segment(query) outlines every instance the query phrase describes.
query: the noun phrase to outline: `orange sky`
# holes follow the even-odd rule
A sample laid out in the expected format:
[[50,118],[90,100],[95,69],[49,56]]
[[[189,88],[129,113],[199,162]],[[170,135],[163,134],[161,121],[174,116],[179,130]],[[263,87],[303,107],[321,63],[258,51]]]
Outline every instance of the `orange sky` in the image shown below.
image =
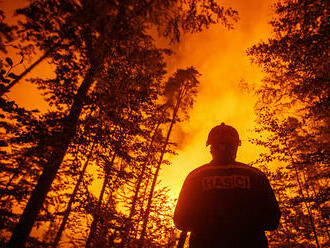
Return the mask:
[[[266,0],[255,0],[251,1],[243,0],[221,1],[226,6],[230,6],[239,11],[240,19],[234,30],[228,31],[220,25],[214,26],[210,29],[202,33],[184,37],[181,43],[174,48],[176,55],[169,58],[168,63],[169,70],[173,71],[178,68],[184,68],[188,66],[195,66],[202,75],[200,79],[201,84],[198,97],[190,116],[189,121],[176,128],[172,139],[179,144],[178,156],[171,158],[173,166],[166,166],[161,173],[161,179],[163,183],[171,188],[172,197],[177,197],[184,179],[190,171],[210,160],[209,149],[205,145],[209,130],[222,122],[236,127],[241,137],[242,145],[238,152],[238,160],[247,163],[255,159],[260,149],[248,143],[248,137],[254,136],[250,129],[253,129],[255,116],[253,112],[253,108],[256,98],[250,93],[242,91],[239,86],[239,81],[244,80],[253,84],[258,84],[263,76],[259,68],[251,64],[245,53],[247,48],[270,36],[270,27],[268,23],[272,14],[270,6],[272,1]],[[22,81],[18,86],[14,87],[8,96],[27,108],[37,108],[44,112],[47,108],[39,93],[34,87]],[[0,8],[4,10],[11,9],[21,6],[24,0],[2,0],[0,4]],[[45,63],[34,70],[32,75],[43,75],[50,67]],[[26,66],[30,65],[27,60]]]
[[229,31],[220,26],[214,26],[209,30],[200,34],[187,37],[176,48],[177,55],[170,60],[169,65],[176,68],[194,65],[202,75],[200,79],[201,84],[198,97],[190,116],[189,122],[184,123],[176,133],[175,141],[182,144],[181,150],[177,151],[179,155],[171,159],[173,165],[164,169],[161,174],[162,182],[171,188],[173,197],[178,197],[183,182],[188,173],[199,166],[210,161],[209,147],[205,146],[208,133],[211,128],[223,122],[236,128],[239,132],[242,144],[238,151],[237,160],[246,163],[253,161],[261,149],[249,143],[247,138],[252,137],[255,117],[253,108],[256,98],[251,93],[245,92],[239,87],[239,82],[243,80],[253,84],[259,84],[263,75],[258,67],[251,64],[245,53],[246,49],[255,44],[270,37],[270,27],[268,23],[272,15],[271,6],[272,1],[262,0],[255,0],[251,1],[241,0],[225,0],[225,6],[231,6],[239,11],[240,19],[233,30]]

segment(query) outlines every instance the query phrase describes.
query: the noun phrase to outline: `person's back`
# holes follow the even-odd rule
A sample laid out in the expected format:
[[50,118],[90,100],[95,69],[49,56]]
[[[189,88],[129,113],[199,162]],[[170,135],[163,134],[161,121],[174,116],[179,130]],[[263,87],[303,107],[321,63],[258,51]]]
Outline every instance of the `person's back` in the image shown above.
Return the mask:
[[[182,230],[191,231],[190,247],[248,248],[261,248],[268,247],[267,240],[264,234],[264,230],[273,230],[277,228],[280,216],[280,212],[275,197],[267,179],[262,172],[250,166],[235,161],[238,142],[238,135],[232,143],[237,147],[226,147],[221,143],[211,141],[211,152],[214,158],[210,163],[200,167],[191,172],[186,179],[181,191],[175,211],[174,220],[177,227]],[[217,126],[221,131],[228,126]],[[229,143],[225,138],[220,140],[224,140]],[[212,135],[210,132],[209,140]]]

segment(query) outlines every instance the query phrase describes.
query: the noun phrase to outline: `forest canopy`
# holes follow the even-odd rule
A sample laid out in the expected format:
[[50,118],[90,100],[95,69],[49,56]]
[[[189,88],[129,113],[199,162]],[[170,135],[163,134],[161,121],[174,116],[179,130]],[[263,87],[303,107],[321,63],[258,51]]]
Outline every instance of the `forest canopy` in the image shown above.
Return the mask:
[[[192,65],[170,71],[166,62],[173,54],[173,48],[184,41],[185,35],[194,35],[217,25],[231,30],[238,19],[238,12],[212,0],[32,0],[14,11],[17,23],[8,22],[7,13],[0,9],[0,190],[0,246],[13,247],[176,247],[179,235],[172,222],[175,201],[169,196],[170,189],[162,186],[159,176],[162,169],[172,163],[166,158],[177,153],[177,145],[173,140],[173,128],[188,120],[199,90],[201,72]],[[265,76],[255,92],[257,100],[255,107],[257,119],[255,125],[256,137],[251,137],[251,142],[267,149],[254,163],[266,173],[277,197],[282,214],[279,230],[267,234],[270,248],[293,248],[328,247],[330,243],[329,226],[329,70],[329,3],[325,0],[281,0],[273,4],[272,33],[271,37],[248,48],[247,56],[262,69]],[[9,94],[17,84],[31,84],[38,88],[49,108],[45,111],[28,109]],[[52,70],[32,77],[31,71],[44,63],[48,63]],[[159,39],[167,41],[166,48],[158,46]],[[22,72],[16,69],[27,62]]]
[[281,1],[274,5],[276,16],[271,22],[273,30],[273,38],[255,45],[248,49],[248,54],[254,63],[258,64],[266,74],[261,86],[256,92],[258,99],[255,109],[258,117],[256,131],[260,134],[260,138],[253,139],[254,143],[264,146],[269,150],[256,162],[262,165],[277,164],[277,171],[268,171],[283,213],[280,230],[271,236],[274,247],[327,247],[330,241],[329,230],[329,137],[329,93],[330,89],[329,80],[330,65],[329,52],[329,36],[330,32],[329,19],[329,1]]
[[[8,55],[1,59],[1,70],[0,77],[2,149],[1,154],[1,244],[10,247],[97,247],[145,247],[174,246],[177,240],[177,233],[172,223],[173,202],[169,199],[168,189],[159,187],[158,175],[161,167],[169,162],[163,159],[165,154],[174,154],[174,144],[170,139],[173,126],[188,118],[189,109],[193,106],[198,89],[200,73],[194,67],[178,68],[173,74],[168,74],[165,58],[171,55],[171,45],[179,42],[183,34],[200,32],[213,24],[221,23],[229,30],[238,18],[237,11],[222,6],[211,0],[190,1],[172,0],[142,0],[108,1],[34,0],[15,11],[19,22],[15,25],[7,24],[1,11],[0,48],[5,55],[9,47],[17,52],[21,58],[20,65],[26,57],[35,57],[34,62],[21,73],[16,75],[14,60]],[[43,61],[47,61],[53,69],[53,77],[47,74],[29,79],[43,94],[51,110],[45,113],[24,108],[5,95]],[[158,48],[150,30],[157,30],[157,34],[168,41],[170,49]],[[99,193],[95,195],[89,186],[97,180],[102,185]]]

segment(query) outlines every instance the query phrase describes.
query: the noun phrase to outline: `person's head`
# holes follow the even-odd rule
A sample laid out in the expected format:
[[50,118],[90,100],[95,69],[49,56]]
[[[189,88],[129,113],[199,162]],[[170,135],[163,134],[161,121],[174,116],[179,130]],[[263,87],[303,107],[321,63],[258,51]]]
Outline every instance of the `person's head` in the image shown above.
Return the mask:
[[214,162],[222,164],[229,164],[235,161],[237,150],[240,143],[239,137],[238,133],[235,128],[232,127],[223,123],[215,127],[210,131],[206,145],[211,145],[211,149],[210,149]]

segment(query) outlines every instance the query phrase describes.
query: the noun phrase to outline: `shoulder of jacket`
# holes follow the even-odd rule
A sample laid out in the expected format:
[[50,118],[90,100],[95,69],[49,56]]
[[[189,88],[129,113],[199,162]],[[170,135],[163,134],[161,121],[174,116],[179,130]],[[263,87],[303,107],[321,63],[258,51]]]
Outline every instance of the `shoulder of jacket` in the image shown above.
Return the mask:
[[265,177],[265,175],[262,171],[257,168],[251,166],[240,162],[235,162],[234,167],[239,168],[245,169],[249,171],[253,172],[261,176]]
[[187,179],[189,178],[190,179],[194,177],[199,175],[200,172],[212,170],[217,170],[236,169],[242,169],[261,177],[266,178],[265,174],[263,172],[256,168],[246,164],[239,162],[235,162],[234,164],[230,165],[223,166],[213,165],[209,163],[203,165],[195,169],[188,174]]
[[188,174],[188,177],[191,177],[199,173],[199,172],[204,170],[208,168],[209,167],[209,163],[205,164],[201,166],[200,166],[192,171]]

